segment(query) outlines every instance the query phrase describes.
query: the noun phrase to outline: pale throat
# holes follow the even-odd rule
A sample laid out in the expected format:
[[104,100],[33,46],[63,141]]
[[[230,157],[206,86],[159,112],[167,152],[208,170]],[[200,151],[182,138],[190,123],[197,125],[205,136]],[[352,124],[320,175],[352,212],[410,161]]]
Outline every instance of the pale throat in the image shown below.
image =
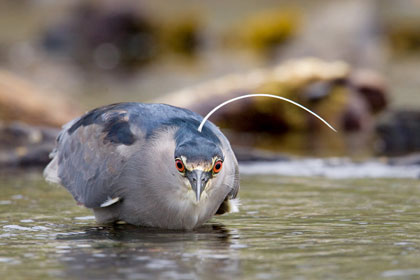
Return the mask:
[[191,187],[190,187],[187,192],[186,196],[188,201],[194,205],[197,205],[195,206],[202,204],[206,202],[209,196],[209,195],[206,189],[202,191],[200,200],[198,202],[196,199],[196,195],[194,191],[193,191]]

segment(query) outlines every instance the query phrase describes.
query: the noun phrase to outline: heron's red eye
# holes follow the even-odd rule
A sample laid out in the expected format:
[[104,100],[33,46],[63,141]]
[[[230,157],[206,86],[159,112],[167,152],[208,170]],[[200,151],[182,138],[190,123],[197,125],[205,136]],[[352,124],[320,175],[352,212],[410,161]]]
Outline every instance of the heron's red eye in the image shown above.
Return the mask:
[[223,163],[220,159],[219,161],[216,162],[213,167],[213,173],[219,173],[222,167]]
[[183,163],[180,159],[176,159],[178,160],[175,160],[176,167],[179,172],[184,172],[185,168],[184,164]]

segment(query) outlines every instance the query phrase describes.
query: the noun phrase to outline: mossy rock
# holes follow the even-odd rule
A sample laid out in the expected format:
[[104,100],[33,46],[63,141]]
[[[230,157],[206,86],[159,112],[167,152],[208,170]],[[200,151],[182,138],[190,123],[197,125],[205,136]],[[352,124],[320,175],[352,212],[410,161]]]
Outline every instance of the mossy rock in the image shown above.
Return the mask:
[[386,34],[391,47],[395,54],[417,54],[420,50],[420,20],[408,20],[392,24],[388,24],[385,29]]
[[159,32],[160,44],[164,50],[178,54],[189,56],[195,55],[200,46],[201,42],[201,25],[199,20],[194,16],[192,15],[188,16],[184,16],[180,18],[173,19],[159,24]]
[[239,27],[235,30],[231,31],[227,40],[237,47],[245,46],[259,53],[268,54],[278,46],[283,44],[295,35],[298,30],[300,23],[300,14],[295,10],[267,10],[255,14],[247,18],[241,22]]

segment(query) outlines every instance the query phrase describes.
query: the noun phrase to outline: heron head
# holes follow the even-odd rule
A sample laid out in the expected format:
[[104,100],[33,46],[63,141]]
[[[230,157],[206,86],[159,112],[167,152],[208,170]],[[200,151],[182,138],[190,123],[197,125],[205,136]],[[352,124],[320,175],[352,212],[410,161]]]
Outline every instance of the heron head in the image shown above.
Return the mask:
[[223,165],[224,157],[219,143],[206,137],[199,136],[194,138],[190,138],[179,142],[175,150],[174,165],[180,176],[184,177],[186,184],[194,191],[197,204],[199,202],[202,194],[213,178],[214,178],[221,172]]

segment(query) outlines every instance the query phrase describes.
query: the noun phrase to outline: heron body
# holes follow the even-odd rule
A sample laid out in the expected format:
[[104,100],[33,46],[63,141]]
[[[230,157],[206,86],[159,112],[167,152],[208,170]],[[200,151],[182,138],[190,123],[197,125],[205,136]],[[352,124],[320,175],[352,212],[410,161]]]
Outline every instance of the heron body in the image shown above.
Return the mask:
[[57,145],[52,154],[52,160],[46,168],[44,174],[47,180],[61,184],[70,192],[78,203],[93,209],[96,218],[99,223],[109,223],[121,220],[136,225],[174,229],[192,229],[204,223],[214,215],[234,211],[236,207],[234,202],[239,189],[239,174],[237,161],[227,139],[215,125],[207,121],[200,133],[197,129],[203,118],[199,115],[188,110],[162,104],[120,103],[95,109],[65,125],[57,139]]

